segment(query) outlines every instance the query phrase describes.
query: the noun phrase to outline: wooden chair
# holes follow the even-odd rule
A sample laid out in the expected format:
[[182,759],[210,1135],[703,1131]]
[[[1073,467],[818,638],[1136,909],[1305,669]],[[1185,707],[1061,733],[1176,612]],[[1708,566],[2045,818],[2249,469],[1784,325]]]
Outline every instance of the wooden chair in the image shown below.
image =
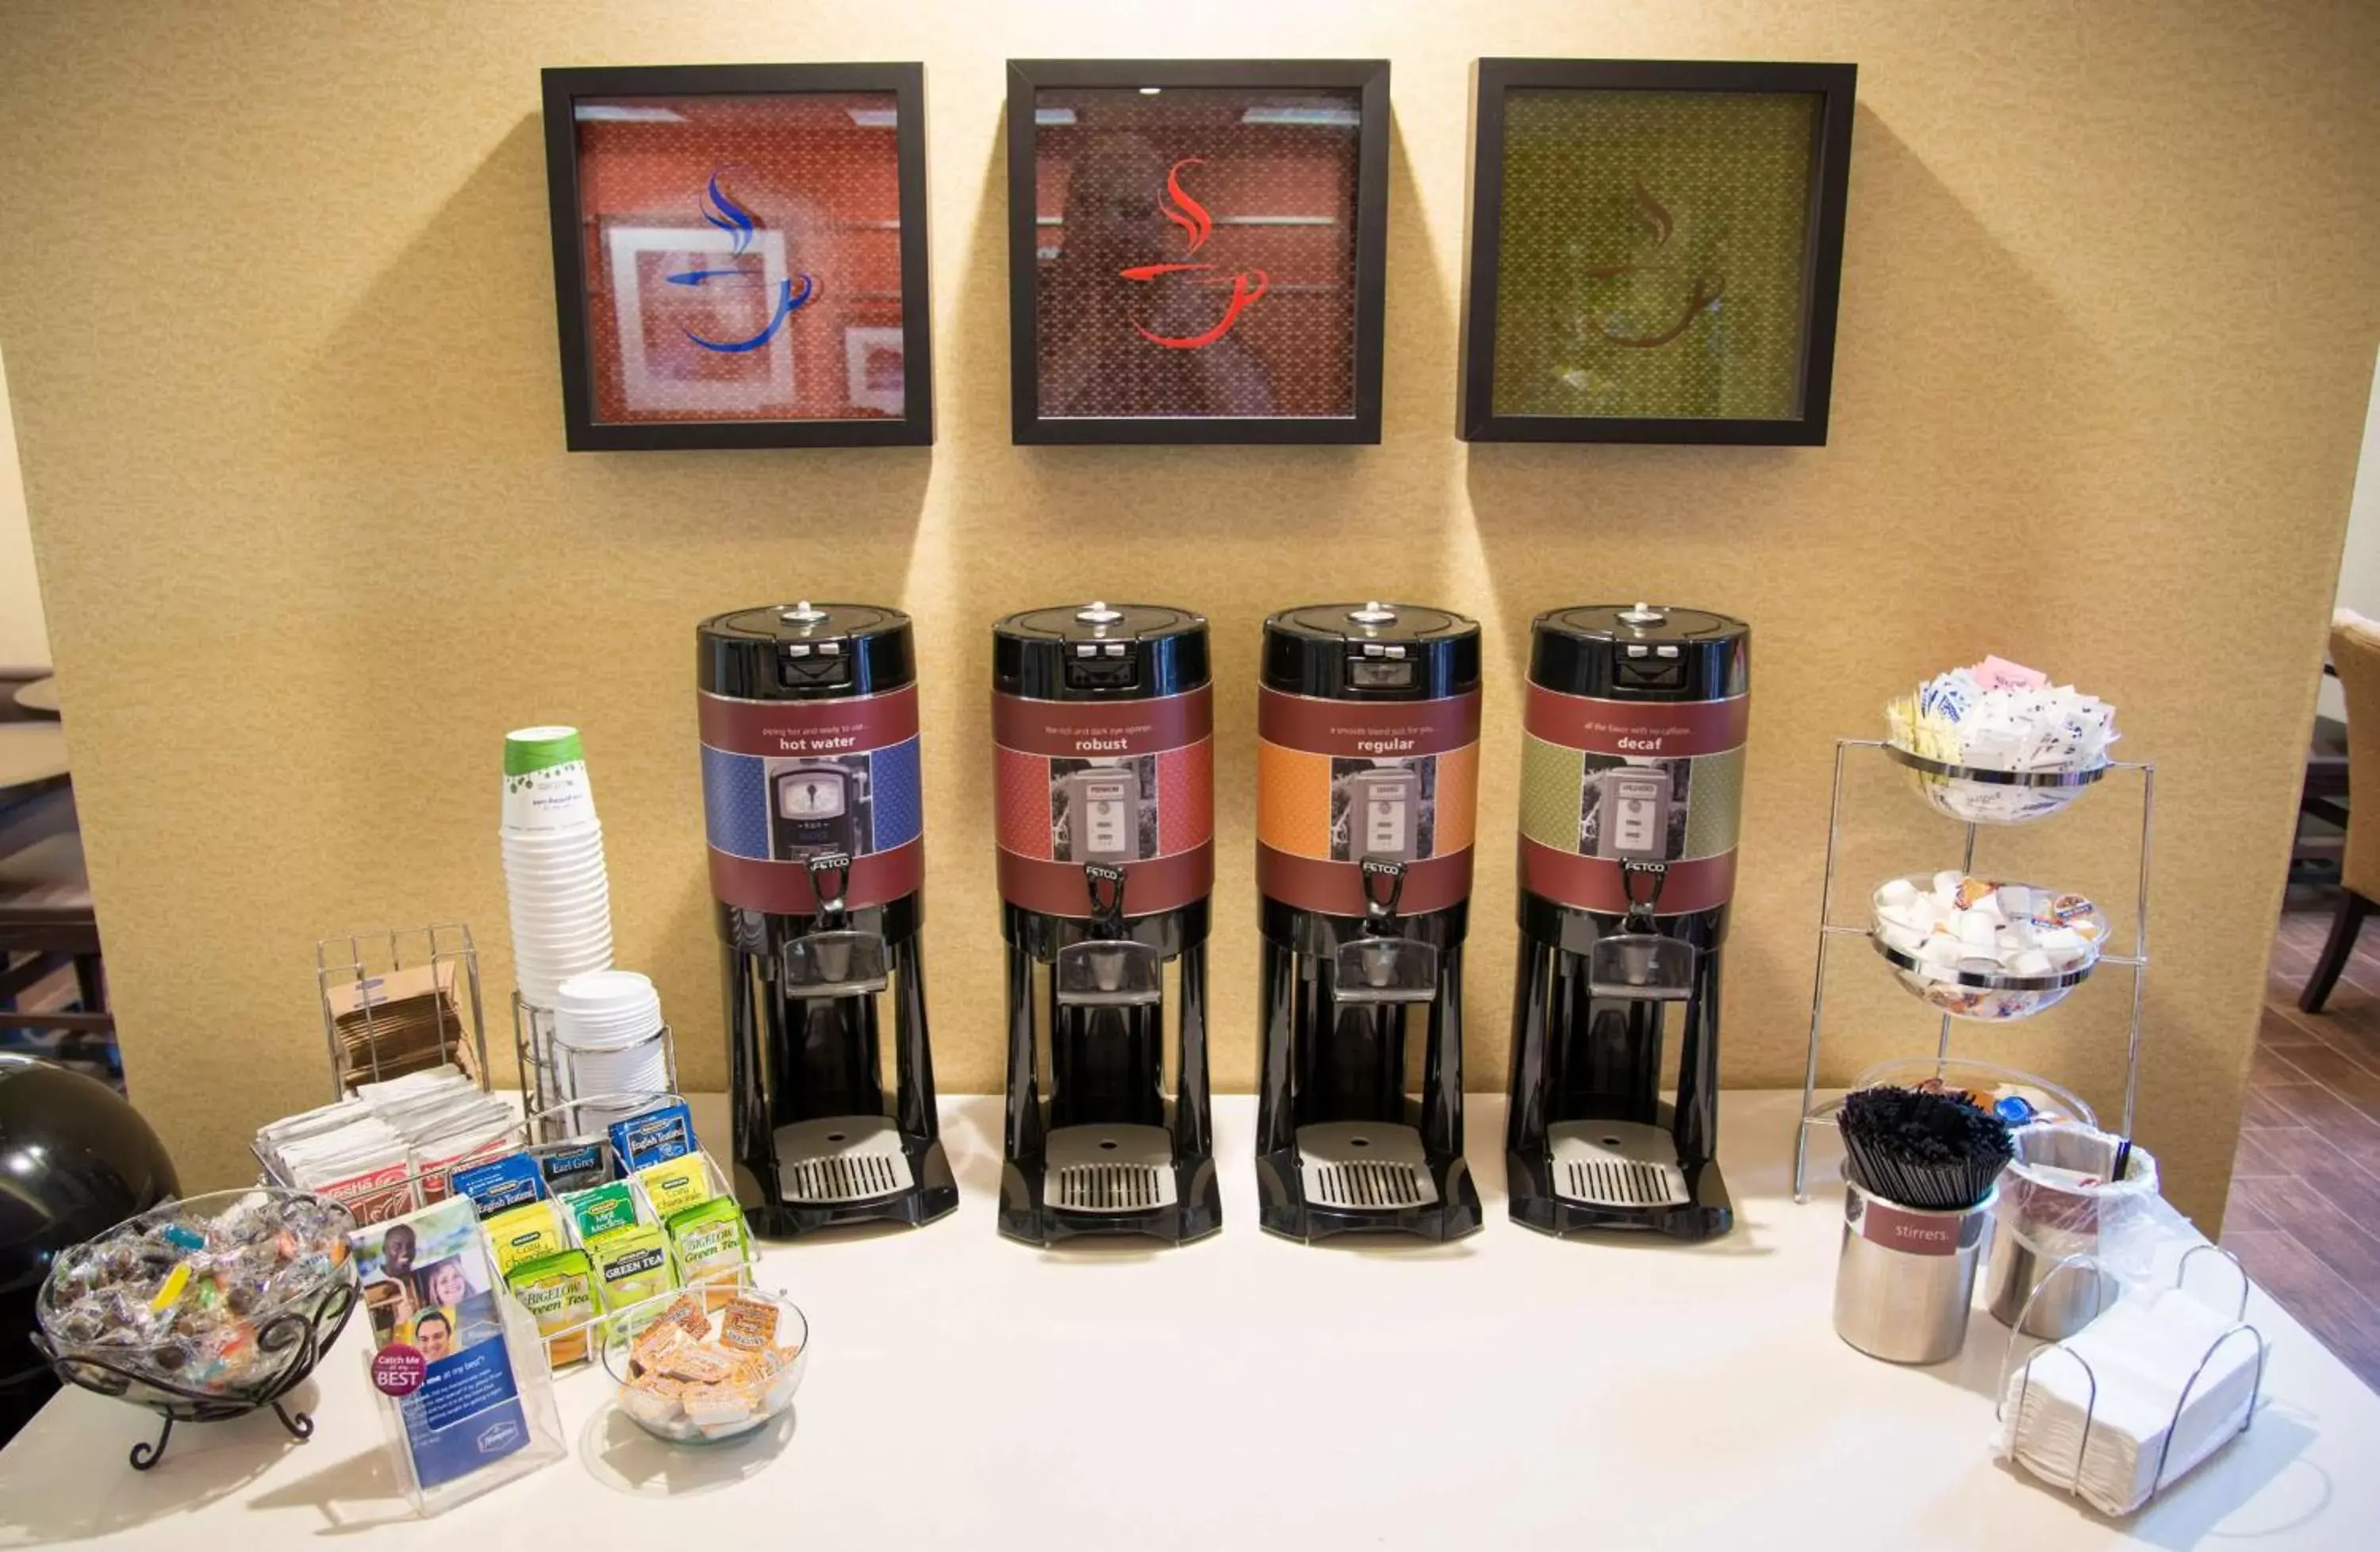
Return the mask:
[[99,937],[70,792],[52,793],[0,814],[0,1000],[11,1000],[70,963],[77,977],[79,1007],[75,1012],[0,1009],[0,1028],[53,1028],[68,1032],[77,1046],[113,1043],[114,1023],[108,1005]]
[[2301,995],[2301,1009],[2319,1013],[2353,952],[2360,929],[2380,897],[2380,624],[2342,609],[2334,617],[2331,642],[2332,659],[2346,701],[2350,788],[2363,788],[2361,802],[2350,796],[2341,866],[2342,899],[2325,946]]

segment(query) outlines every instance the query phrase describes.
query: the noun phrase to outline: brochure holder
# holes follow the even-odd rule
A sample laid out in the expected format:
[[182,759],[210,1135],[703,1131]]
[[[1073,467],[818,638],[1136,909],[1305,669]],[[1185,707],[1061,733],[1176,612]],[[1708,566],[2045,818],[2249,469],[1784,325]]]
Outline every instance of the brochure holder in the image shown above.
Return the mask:
[[[515,1387],[518,1415],[469,1415],[441,1431],[440,1441],[452,1438],[476,1449],[504,1449],[463,1473],[425,1483],[418,1461],[424,1444],[436,1448],[427,1429],[422,1400],[428,1388],[400,1400],[372,1387],[394,1478],[418,1515],[432,1517],[568,1455],[539,1332],[524,1310],[509,1296],[495,1301]],[[374,1350],[366,1349],[363,1359],[368,1385],[373,1382]],[[521,1442],[510,1449],[499,1430],[517,1430]]]

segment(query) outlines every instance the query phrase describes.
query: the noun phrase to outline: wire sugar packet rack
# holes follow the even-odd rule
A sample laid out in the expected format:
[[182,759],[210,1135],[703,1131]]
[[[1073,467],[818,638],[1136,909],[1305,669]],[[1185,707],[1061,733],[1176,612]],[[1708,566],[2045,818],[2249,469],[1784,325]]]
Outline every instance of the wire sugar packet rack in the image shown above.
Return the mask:
[[[2268,1346],[2259,1328],[2245,1319],[2252,1281],[2234,1254],[2218,1246],[2203,1243],[2183,1253],[2164,1297],[2197,1297],[2187,1291],[2191,1261],[2204,1253],[2229,1264],[2239,1281],[2239,1297],[2181,1385],[2162,1428],[2155,1433],[2155,1462],[2143,1493],[2140,1490],[2136,1461],[2125,1494],[2114,1495],[2102,1479],[2086,1482],[2095,1434],[2102,1425],[2103,1381],[2099,1372],[2073,1344],[2093,1328],[2062,1341],[2038,1344],[2017,1367],[2016,1347],[2037,1299],[2064,1275],[2086,1276],[2096,1290],[2111,1283],[2098,1255],[2081,1252],[2058,1261],[2029,1295],[2009,1337],[1999,1371],[1995,1416],[2001,1425],[2001,1452],[2047,1482],[2108,1513],[2127,1517],[2152,1503],[2171,1483],[2251,1427],[2261,1400]],[[2026,1404],[2034,1386],[2034,1370],[2045,1356],[2054,1354],[2079,1369],[2084,1382],[2082,1424],[2073,1450],[2072,1465],[2061,1483],[2025,1448],[2028,1433]],[[2191,1401],[2216,1364],[2243,1338],[2252,1345],[2252,1364],[2248,1392],[2237,1426],[2200,1449],[2173,1471],[2173,1449]]]
[[490,1082],[476,946],[468,924],[440,923],[423,927],[359,932],[319,940],[315,946],[318,987],[334,1099],[346,1096],[356,1084],[382,1082],[428,1068],[453,1064],[484,1090]]

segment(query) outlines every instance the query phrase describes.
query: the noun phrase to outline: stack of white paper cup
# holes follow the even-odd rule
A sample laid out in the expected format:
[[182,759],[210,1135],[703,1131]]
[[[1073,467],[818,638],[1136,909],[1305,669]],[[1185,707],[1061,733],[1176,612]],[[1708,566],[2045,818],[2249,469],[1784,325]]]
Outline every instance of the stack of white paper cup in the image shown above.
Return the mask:
[[668,1038],[657,993],[648,976],[630,971],[609,970],[572,976],[558,987],[555,1002],[554,1054],[566,1097],[602,1095],[638,1095],[666,1092],[671,1086]]
[[613,957],[604,851],[577,730],[549,726],[520,729],[505,735],[502,841],[513,933],[516,982],[523,999],[535,1007],[552,1008],[562,982],[574,976],[610,968]]

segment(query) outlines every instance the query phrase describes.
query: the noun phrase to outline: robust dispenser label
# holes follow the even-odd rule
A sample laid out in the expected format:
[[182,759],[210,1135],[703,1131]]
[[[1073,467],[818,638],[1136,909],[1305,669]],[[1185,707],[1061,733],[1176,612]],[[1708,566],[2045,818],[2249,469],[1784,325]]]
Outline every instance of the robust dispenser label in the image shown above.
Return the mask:
[[1408,702],[1362,702],[1304,697],[1263,687],[1259,693],[1257,878],[1263,894],[1301,909],[1342,915],[1363,915],[1366,909],[1360,871],[1366,859],[1400,863],[1404,870],[1399,910],[1406,914],[1441,910],[1466,899],[1471,886],[1480,714],[1479,694]]
[[1211,691],[1205,685],[1180,695],[1127,701],[1067,703],[994,693],[1000,888],[1004,900],[1025,911],[1081,918],[1092,915],[1084,865],[1114,865],[1125,873],[1124,911],[1135,917],[1178,909],[1209,893],[1212,882]]
[[1670,915],[1715,908],[1732,898],[1749,700],[1743,697],[1699,702],[1633,702],[1568,695],[1530,685],[1525,700],[1520,855],[1521,883],[1529,891],[1576,909],[1623,914],[1629,903],[1621,878],[1624,863],[1661,863],[1665,870],[1655,914]]
[[880,695],[806,701],[746,700],[698,691],[706,820],[711,883],[717,899],[743,909],[808,915],[820,908],[808,867],[810,857],[839,851],[852,857],[844,904],[854,909],[881,904],[922,888],[922,814],[917,690],[911,685]]

